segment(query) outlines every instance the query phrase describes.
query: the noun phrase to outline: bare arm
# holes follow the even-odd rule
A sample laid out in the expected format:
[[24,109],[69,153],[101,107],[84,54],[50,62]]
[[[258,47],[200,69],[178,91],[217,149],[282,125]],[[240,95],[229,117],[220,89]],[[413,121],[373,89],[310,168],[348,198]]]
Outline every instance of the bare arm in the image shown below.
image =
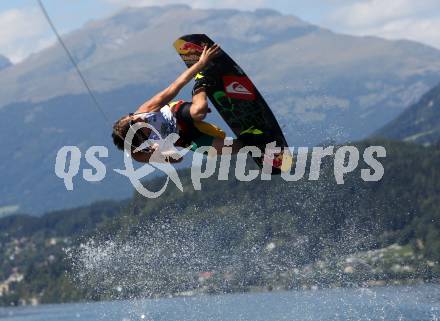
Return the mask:
[[208,62],[214,58],[220,51],[220,47],[216,44],[209,48],[205,47],[200,57],[198,62],[183,72],[171,85],[161,92],[160,92],[140,106],[136,112],[137,113],[150,112],[154,112],[158,111],[162,107],[170,102],[188,82],[190,82],[192,78],[206,66]]

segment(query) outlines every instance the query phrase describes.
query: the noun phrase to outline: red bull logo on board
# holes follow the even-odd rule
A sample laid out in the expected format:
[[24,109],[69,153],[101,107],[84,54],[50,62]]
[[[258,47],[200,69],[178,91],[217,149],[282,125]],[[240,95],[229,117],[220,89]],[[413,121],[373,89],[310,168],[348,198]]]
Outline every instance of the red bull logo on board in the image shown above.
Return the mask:
[[196,44],[179,39],[175,44],[175,48],[177,49],[178,53],[183,55],[203,53],[204,47]]

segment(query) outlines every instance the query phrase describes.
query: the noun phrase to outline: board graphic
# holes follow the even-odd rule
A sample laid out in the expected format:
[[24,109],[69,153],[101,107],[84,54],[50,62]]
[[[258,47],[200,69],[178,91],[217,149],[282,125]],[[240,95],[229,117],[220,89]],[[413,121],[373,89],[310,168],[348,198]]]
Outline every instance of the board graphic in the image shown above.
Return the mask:
[[[210,64],[203,74],[214,80],[214,84],[208,88],[207,93],[210,100],[221,116],[237,136],[247,130],[260,130],[271,138],[267,143],[275,141],[277,146],[282,148],[288,146],[280,127],[276,119],[271,110],[258,90],[239,65],[234,60],[221,49],[221,52]],[[211,46],[215,43],[206,34],[192,34],[181,37],[174,42],[174,47],[189,68],[199,60],[200,55],[203,51],[204,46]],[[273,162],[272,174],[279,174],[281,168],[288,166],[290,171],[291,159],[290,157],[290,164],[282,164],[282,154],[279,154]],[[264,158],[253,158],[261,168],[263,166]]]

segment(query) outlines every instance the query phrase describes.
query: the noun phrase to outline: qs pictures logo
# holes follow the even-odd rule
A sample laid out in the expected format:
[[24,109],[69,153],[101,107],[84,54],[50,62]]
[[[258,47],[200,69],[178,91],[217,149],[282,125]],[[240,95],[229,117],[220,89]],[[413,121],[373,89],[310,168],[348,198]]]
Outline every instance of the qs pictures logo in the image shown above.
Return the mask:
[[[127,177],[136,190],[146,198],[157,198],[165,192],[171,180],[181,192],[184,188],[178,173],[169,159],[179,159],[189,152],[189,148],[177,150],[174,144],[180,137],[176,134],[170,134],[164,139],[156,129],[147,123],[137,123],[132,126],[133,130],[129,131],[125,139],[124,169],[114,169],[115,172]],[[232,171],[239,181],[266,180],[271,180],[272,166],[277,159],[277,155],[283,154],[283,164],[285,161],[284,156],[293,154],[295,149],[291,147],[283,150],[275,146],[275,142],[267,144],[264,153],[261,149],[254,146],[245,146],[237,153],[234,164],[232,157],[232,140],[227,138],[220,154],[213,148],[209,146],[202,146],[195,150],[192,160],[191,173],[191,180],[194,190],[202,190],[202,181],[218,173],[218,180],[228,180]],[[354,174],[360,165],[361,156],[363,160],[360,176],[365,182],[376,182],[382,179],[385,169],[378,159],[386,157],[386,149],[381,146],[367,146],[362,153],[354,146],[328,146],[326,147],[315,147],[310,150],[307,146],[296,149],[295,162],[290,162],[289,168],[282,169],[281,176],[285,181],[295,182],[306,178],[310,181],[319,180],[323,160],[327,157],[331,157],[334,177],[337,184],[344,184],[347,174]],[[74,190],[73,178],[78,175],[82,156],[80,149],[75,146],[65,146],[58,151],[55,166],[55,174],[62,179],[67,190]],[[83,179],[89,182],[98,182],[104,179],[106,172],[106,168],[103,162],[98,158],[108,158],[108,149],[103,146],[91,146],[85,154],[85,159],[91,167],[83,170]],[[159,139],[147,140],[140,146],[133,152],[149,148],[151,152],[150,161],[135,169],[131,154],[133,138],[137,130],[148,128],[156,134]],[[157,191],[150,191],[140,181],[156,171],[166,175],[166,179],[162,187]],[[263,168],[259,170],[247,168],[249,155],[254,158],[264,158]]]

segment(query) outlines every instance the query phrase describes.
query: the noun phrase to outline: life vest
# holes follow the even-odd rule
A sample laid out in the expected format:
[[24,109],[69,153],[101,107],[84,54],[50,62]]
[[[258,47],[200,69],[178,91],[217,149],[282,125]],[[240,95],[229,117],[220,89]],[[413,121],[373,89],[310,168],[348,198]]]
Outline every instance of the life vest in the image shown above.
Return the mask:
[[178,132],[176,119],[171,110],[170,106],[166,105],[167,106],[162,107],[159,112],[148,112],[142,115],[142,119],[146,121],[150,125],[153,127],[160,133],[161,137],[159,137],[153,130],[150,135],[148,139],[154,140],[158,140],[161,138],[163,139],[169,135],[173,133],[177,133]]

